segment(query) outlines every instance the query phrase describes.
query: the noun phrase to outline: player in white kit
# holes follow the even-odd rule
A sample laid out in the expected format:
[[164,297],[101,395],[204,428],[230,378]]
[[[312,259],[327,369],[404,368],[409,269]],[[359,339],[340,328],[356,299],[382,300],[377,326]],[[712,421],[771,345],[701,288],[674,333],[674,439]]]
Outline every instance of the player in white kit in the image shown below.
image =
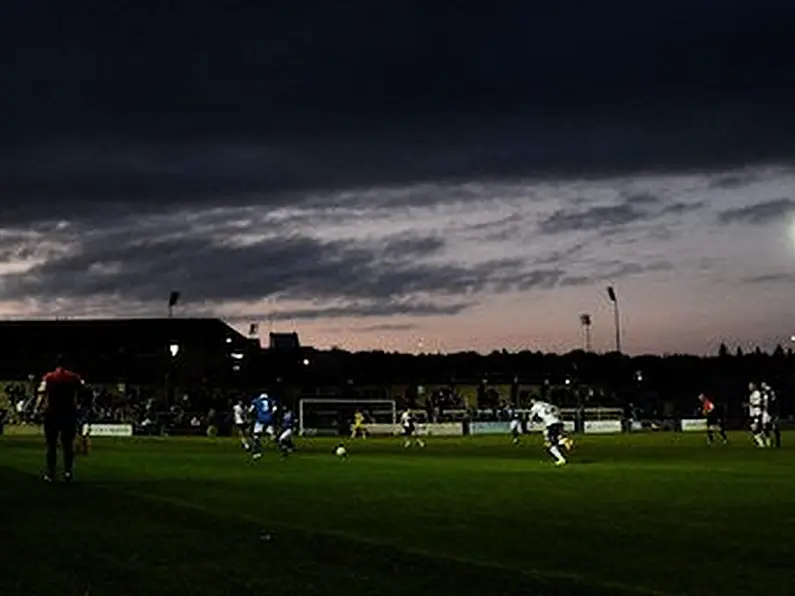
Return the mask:
[[243,405],[242,400],[238,400],[233,407],[233,422],[235,427],[236,433],[240,440],[242,448],[249,452],[250,449],[249,432],[247,420],[247,415],[245,407]]
[[513,412],[511,418],[509,429],[512,439],[513,444],[517,446],[520,442],[520,438],[522,433],[522,422],[520,414],[516,412]]
[[413,439],[416,445],[420,447],[425,447],[425,444],[423,440],[417,436],[417,430],[414,417],[410,410],[405,410],[402,414],[400,420],[401,427],[404,440],[404,448],[410,448]]
[[755,442],[758,447],[766,447],[765,426],[765,411],[762,392],[757,387],[754,383],[749,383],[749,395],[748,408],[750,425],[750,429]]
[[549,403],[537,400],[532,400],[529,416],[529,420],[538,420],[544,425],[545,431],[545,444],[548,452],[555,460],[556,465],[560,466],[568,463],[562,452],[572,449],[573,441],[565,436],[563,423],[560,418],[560,412],[557,407]]

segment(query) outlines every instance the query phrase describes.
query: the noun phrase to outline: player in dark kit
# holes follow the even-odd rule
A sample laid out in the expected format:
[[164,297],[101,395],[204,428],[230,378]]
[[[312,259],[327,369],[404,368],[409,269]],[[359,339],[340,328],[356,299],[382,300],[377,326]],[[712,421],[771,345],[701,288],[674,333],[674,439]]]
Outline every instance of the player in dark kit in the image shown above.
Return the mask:
[[765,431],[768,437],[772,436],[772,443],[774,447],[781,448],[780,415],[781,416],[779,398],[769,384],[762,382],[761,389],[763,400],[763,405],[767,420]]
[[718,406],[703,393],[699,397],[702,413],[706,418],[707,430],[707,441],[710,445],[714,443],[714,433],[717,431],[720,435],[722,441],[725,445],[728,441],[725,429],[725,419]]
[[64,480],[69,483],[73,478],[74,444],[77,432],[78,418],[78,399],[84,383],[80,376],[64,367],[63,357],[59,357],[56,368],[44,376],[39,389],[40,393],[38,405],[44,412],[44,429],[47,447],[45,480],[52,483],[55,479],[57,458],[57,448],[59,439],[63,450]]

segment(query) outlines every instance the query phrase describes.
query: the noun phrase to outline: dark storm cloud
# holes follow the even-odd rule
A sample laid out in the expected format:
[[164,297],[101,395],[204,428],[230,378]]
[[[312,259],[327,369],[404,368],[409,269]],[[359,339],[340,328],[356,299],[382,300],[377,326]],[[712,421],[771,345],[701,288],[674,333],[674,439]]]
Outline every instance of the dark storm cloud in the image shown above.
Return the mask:
[[759,178],[759,174],[754,172],[746,171],[727,174],[723,174],[712,177],[709,184],[710,188],[723,190],[740,188],[756,182]]
[[664,207],[659,211],[659,215],[663,216],[666,215],[683,215],[690,212],[699,210],[705,208],[705,203],[701,201],[691,203],[679,202],[672,203]]
[[[456,315],[473,306],[475,302],[457,302],[445,304],[436,304],[424,302],[387,302],[374,304],[356,303],[339,307],[288,310],[278,311],[275,318],[281,320],[307,320],[352,317],[361,318],[399,316],[403,315],[420,316],[445,316]],[[376,325],[357,329],[363,331],[404,330],[411,327],[404,325]]]
[[620,203],[613,205],[602,205],[572,209],[560,209],[539,222],[539,230],[545,234],[555,234],[571,232],[611,231],[641,222],[649,222],[669,216],[681,215],[703,208],[703,203],[668,202],[664,199],[649,193],[625,195]]
[[630,277],[641,275],[645,273],[653,273],[673,270],[675,265],[666,261],[660,260],[645,264],[633,262],[622,262],[618,261],[593,263],[594,273],[591,275],[571,275],[563,277],[557,284],[562,287],[586,286],[601,282],[611,282]]
[[443,238],[435,237],[428,237],[406,236],[407,237],[398,238],[387,243],[384,247],[383,252],[386,257],[393,258],[402,258],[421,257],[436,253],[443,249],[446,244]]
[[601,277],[603,279],[617,279],[649,272],[669,271],[674,269],[674,265],[666,261],[656,261],[648,264],[614,262],[612,269],[607,270]]
[[[179,288],[187,302],[198,304],[231,301],[257,301],[269,297],[285,300],[312,301],[320,306],[293,314],[293,317],[326,316],[405,314],[453,314],[472,301],[476,293],[550,287],[562,276],[562,272],[532,269],[520,259],[500,259],[471,265],[423,263],[421,257],[442,247],[438,240],[399,236],[387,241],[360,242],[324,241],[304,236],[267,236],[241,246],[212,236],[178,234],[179,228],[162,228],[158,237],[128,228],[83,234],[64,254],[37,265],[25,273],[5,275],[1,286],[6,299],[30,298],[103,299],[159,304],[171,289]],[[340,307],[322,304],[342,300]],[[432,303],[423,296],[443,299]]]
[[795,282],[795,274],[783,272],[781,273],[773,273],[750,276],[743,279],[744,282],[750,284],[759,284],[782,283],[790,283]]
[[724,224],[743,223],[757,225],[765,224],[779,219],[795,211],[795,201],[789,198],[781,198],[744,207],[726,210],[721,212],[718,217],[720,222]]
[[531,176],[603,175],[649,169],[720,168],[760,161],[787,161],[795,155],[795,114],[792,110],[793,8],[789,3],[689,0],[654,3],[507,3],[485,11],[478,4],[401,2],[330,4],[323,0],[295,3],[241,2],[209,9],[197,2],[164,8],[158,3],[97,3],[85,12],[58,2],[32,4],[5,17],[2,54],[4,131],[0,139],[0,193],[5,221],[30,221],[48,217],[87,217],[96,210],[122,214],[131,202],[140,212],[215,201],[290,204],[298,193],[443,180],[481,180]]
[[576,231],[589,231],[625,225],[643,220],[648,216],[645,212],[629,204],[628,203],[612,206],[597,206],[578,211],[559,210],[539,223],[539,227],[542,233],[553,234]]
[[370,326],[352,328],[352,331],[361,332],[391,332],[412,330],[417,328],[417,324],[405,323],[385,323],[387,324],[368,325]]
[[642,207],[658,205],[661,201],[661,198],[653,194],[646,192],[642,193],[633,193],[626,196],[625,199],[626,204],[633,206],[638,206]]

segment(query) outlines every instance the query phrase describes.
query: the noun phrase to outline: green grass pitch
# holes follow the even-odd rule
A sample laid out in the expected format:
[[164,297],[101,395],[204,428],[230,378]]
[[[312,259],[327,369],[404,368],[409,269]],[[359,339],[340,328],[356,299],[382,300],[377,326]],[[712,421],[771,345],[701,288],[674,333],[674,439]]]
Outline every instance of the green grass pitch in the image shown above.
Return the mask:
[[45,485],[39,477],[43,455],[40,437],[0,437],[0,592],[1,596],[51,594],[62,596],[268,594],[345,595],[561,595],[682,594],[705,595],[792,594],[795,587],[795,449],[795,433],[784,436],[784,449],[754,450],[747,435],[737,433],[729,446],[706,447],[701,433],[579,437],[570,467],[557,468],[545,459],[539,437],[527,438],[516,448],[504,437],[430,438],[426,449],[404,450],[398,438],[349,441],[348,461],[332,456],[332,439],[299,440],[299,452],[282,462],[274,450],[253,466],[233,439],[95,439],[93,454],[79,460],[75,485]]

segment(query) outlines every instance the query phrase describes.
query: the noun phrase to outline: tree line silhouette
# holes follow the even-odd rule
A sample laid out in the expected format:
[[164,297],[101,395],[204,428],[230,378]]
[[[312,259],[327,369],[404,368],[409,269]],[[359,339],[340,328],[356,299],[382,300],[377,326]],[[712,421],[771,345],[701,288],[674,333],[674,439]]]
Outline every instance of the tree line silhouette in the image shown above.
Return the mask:
[[792,350],[779,346],[770,354],[758,348],[746,354],[740,347],[732,350],[723,343],[715,356],[702,357],[682,354],[630,356],[614,352],[602,354],[577,350],[563,355],[528,351],[511,352],[502,350],[485,355],[474,352],[414,355],[379,351],[351,352],[335,349],[328,351],[303,351],[300,363],[297,356],[266,350],[266,368],[278,377],[279,382],[300,385],[305,393],[316,387],[339,387],[339,394],[354,393],[359,389],[404,384],[415,394],[418,387],[435,386],[479,385],[481,392],[490,386],[511,386],[509,401],[515,402],[521,392],[557,392],[558,398],[569,402],[580,400],[591,391],[590,401],[603,406],[636,406],[688,415],[698,409],[697,396],[703,392],[724,404],[732,417],[744,416],[743,404],[747,397],[749,382],[767,381],[778,393],[784,415],[791,414],[789,405],[795,392],[795,357]]

